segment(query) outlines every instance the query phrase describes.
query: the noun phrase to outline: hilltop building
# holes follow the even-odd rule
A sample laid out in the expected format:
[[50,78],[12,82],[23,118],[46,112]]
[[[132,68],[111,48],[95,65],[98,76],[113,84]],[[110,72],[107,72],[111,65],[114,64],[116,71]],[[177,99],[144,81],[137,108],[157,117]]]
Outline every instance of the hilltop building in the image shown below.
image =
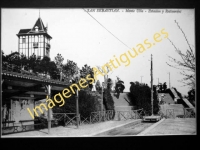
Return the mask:
[[52,38],[47,32],[48,27],[45,27],[43,23],[41,18],[39,17],[33,27],[34,28],[28,29],[20,29],[19,33],[17,34],[18,38],[18,51],[21,55],[22,52],[25,56],[29,57],[34,53],[37,57],[41,57],[42,59],[45,55],[46,56],[50,57],[50,50],[51,46],[50,45],[50,41]]

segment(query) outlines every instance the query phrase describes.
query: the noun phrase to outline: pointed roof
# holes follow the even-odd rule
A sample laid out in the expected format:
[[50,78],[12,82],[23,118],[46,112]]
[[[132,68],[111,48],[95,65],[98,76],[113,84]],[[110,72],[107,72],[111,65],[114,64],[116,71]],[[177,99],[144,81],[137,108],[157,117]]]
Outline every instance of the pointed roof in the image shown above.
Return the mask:
[[[39,17],[35,23],[32,29],[20,29],[19,33],[17,35],[18,37],[22,35],[32,34],[30,35],[37,34],[41,34],[41,33],[46,35],[47,36],[52,39],[52,38],[47,32],[47,27],[45,27],[41,18]],[[38,31],[35,30],[36,28],[35,29],[36,25],[38,27]]]
[[31,31],[28,32],[36,32],[35,29],[36,25],[38,28],[38,32],[45,32],[46,34],[46,29],[40,17],[39,17],[35,24],[31,30]]

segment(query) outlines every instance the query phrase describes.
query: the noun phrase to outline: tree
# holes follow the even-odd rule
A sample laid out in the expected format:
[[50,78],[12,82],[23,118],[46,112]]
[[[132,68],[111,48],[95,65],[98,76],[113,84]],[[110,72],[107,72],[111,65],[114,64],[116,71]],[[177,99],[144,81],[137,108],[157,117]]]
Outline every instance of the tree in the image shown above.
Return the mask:
[[36,61],[37,61],[36,55],[34,53],[29,57],[28,61],[28,65],[29,69],[34,70],[35,70],[35,68],[37,65]]
[[110,91],[110,89],[106,88],[108,89],[104,89],[103,96],[103,103],[105,107],[106,110],[114,110],[114,101]]
[[[129,95],[131,99],[132,104],[136,106],[137,109],[141,109],[142,108],[147,112],[150,114],[151,112],[151,91],[150,87],[146,84],[141,84],[137,81],[135,82],[130,82],[131,86],[130,87],[130,91]],[[156,90],[156,86],[154,86],[153,102],[154,110],[154,114],[158,113],[159,108],[158,103],[158,98]]]
[[40,63],[40,67],[41,71],[42,72],[46,74],[47,74],[48,71],[49,73],[50,67],[50,58],[46,56],[44,56]]
[[188,99],[190,102],[191,103],[192,103],[195,108],[195,90],[193,89],[189,91],[188,92]]
[[54,61],[50,61],[49,64],[49,71],[48,69],[49,75],[50,75],[52,79],[58,79],[58,72],[59,72],[57,67]]
[[56,65],[58,68],[58,69],[62,70],[63,64],[64,59],[61,54],[58,53],[56,57],[55,56],[55,60],[54,60]]
[[163,91],[165,92],[167,88],[167,85],[165,81],[163,84]]
[[153,113],[156,114],[158,113],[160,109],[159,104],[159,99],[158,95],[157,86],[155,85],[153,85]]
[[124,89],[125,89],[124,82],[122,80],[121,81],[119,77],[117,77],[117,81],[115,85],[115,92],[116,94],[115,95],[118,99],[121,92],[122,94]]
[[[86,78],[87,75],[89,75],[91,76],[89,77],[94,79],[94,73],[92,68],[86,64],[85,64],[80,71],[80,77],[82,78]],[[93,86],[93,84],[89,84],[89,89],[92,90]]]
[[[79,111],[81,115],[82,116],[85,118],[89,118],[91,113],[91,112],[95,112],[100,111],[101,105],[98,99],[99,97],[95,95],[94,95],[89,91],[82,90],[80,91],[79,92]],[[59,107],[59,103],[58,105],[57,103],[55,107],[53,107],[53,112],[56,113],[75,113],[76,111],[76,99],[75,95],[73,95],[69,98],[65,98],[65,104],[61,107]],[[80,118],[82,119],[82,117]]]
[[[20,63],[21,67],[25,69],[26,70],[28,70],[28,59],[23,53],[21,54],[19,60],[20,58]],[[15,64],[17,63],[16,61]]]
[[113,82],[111,78],[108,78],[107,81],[107,90],[108,88],[111,92],[112,90]]
[[78,68],[77,63],[76,63],[71,60],[67,60],[67,64],[66,62],[63,66],[63,72],[66,77],[71,77],[75,75],[75,74],[78,70]]
[[95,85],[95,87],[98,93],[102,94],[102,87],[99,80],[98,79]]
[[195,74],[195,56],[193,48],[192,48],[190,43],[189,45],[189,42],[184,32],[180,26],[179,27],[178,21],[177,23],[175,19],[175,22],[177,25],[179,29],[182,33],[188,46],[188,47],[185,53],[181,50],[180,51],[168,37],[168,39],[171,43],[175,49],[175,50],[181,58],[182,59],[178,60],[170,56],[169,55],[169,60],[175,65],[172,65],[168,63],[167,64],[171,67],[181,70],[183,70],[179,73],[184,76],[182,80],[179,81],[185,84],[183,85],[186,86],[190,86],[191,89],[195,89],[195,83],[196,79]]

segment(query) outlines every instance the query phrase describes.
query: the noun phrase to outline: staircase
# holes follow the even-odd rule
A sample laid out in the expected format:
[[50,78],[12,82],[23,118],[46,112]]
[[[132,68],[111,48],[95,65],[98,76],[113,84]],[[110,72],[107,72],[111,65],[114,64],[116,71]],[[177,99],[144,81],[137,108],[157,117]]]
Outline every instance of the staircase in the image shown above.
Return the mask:
[[129,111],[134,109],[134,106],[132,106],[131,102],[127,94],[129,93],[127,92],[123,92],[125,93],[120,93],[120,95],[118,99],[114,94],[115,93],[111,93],[111,95],[113,98],[115,107],[115,111]]

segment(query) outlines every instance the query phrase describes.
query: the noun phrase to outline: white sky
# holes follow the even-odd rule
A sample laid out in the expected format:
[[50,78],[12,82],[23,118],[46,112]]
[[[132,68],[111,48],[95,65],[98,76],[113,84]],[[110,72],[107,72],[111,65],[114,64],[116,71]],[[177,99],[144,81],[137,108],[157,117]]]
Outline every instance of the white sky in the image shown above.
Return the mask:
[[[128,51],[129,49],[121,43],[93,19],[82,9],[40,9],[40,15],[45,27],[48,22],[48,33],[54,38],[50,41],[51,45],[50,56],[53,61],[58,52],[65,58],[64,63],[69,59],[77,63],[80,68],[85,64],[87,64],[93,67],[97,65],[102,66],[111,59],[114,59],[114,54],[118,60],[120,55]],[[174,21],[175,19],[184,31],[189,41],[189,43],[195,46],[194,31],[194,9],[182,9],[180,13],[148,13],[148,9],[143,9],[144,13],[130,12],[126,12],[125,9],[120,9],[120,12],[89,12],[95,18],[105,27],[128,46],[137,49],[136,45],[142,43],[145,39],[149,39],[150,42],[153,42],[153,35],[164,28],[167,33],[168,31],[168,36],[178,48],[185,52],[188,47],[184,38],[181,32]],[[169,76],[168,72],[170,72],[171,83],[171,87],[175,87],[183,94],[187,94],[188,87],[183,87],[183,83],[177,82],[183,77],[179,74],[179,70],[170,67],[165,63],[169,61],[167,54],[181,60],[174,48],[169,41],[162,36],[163,40],[145,51],[132,60],[129,56],[131,62],[129,66],[125,67],[125,64],[121,63],[123,65],[112,71],[114,72],[108,76],[115,80],[118,75],[125,83],[125,91],[129,91],[131,81],[141,81],[141,75],[142,77],[142,82],[147,83],[150,87],[150,59],[152,53],[153,55],[153,66],[154,84],[158,84],[158,78],[161,83],[166,82],[169,86]],[[18,39],[16,35],[20,29],[28,29],[33,27],[39,16],[39,9],[2,9],[1,48],[7,55],[18,50]],[[101,82],[103,78],[99,78]]]

